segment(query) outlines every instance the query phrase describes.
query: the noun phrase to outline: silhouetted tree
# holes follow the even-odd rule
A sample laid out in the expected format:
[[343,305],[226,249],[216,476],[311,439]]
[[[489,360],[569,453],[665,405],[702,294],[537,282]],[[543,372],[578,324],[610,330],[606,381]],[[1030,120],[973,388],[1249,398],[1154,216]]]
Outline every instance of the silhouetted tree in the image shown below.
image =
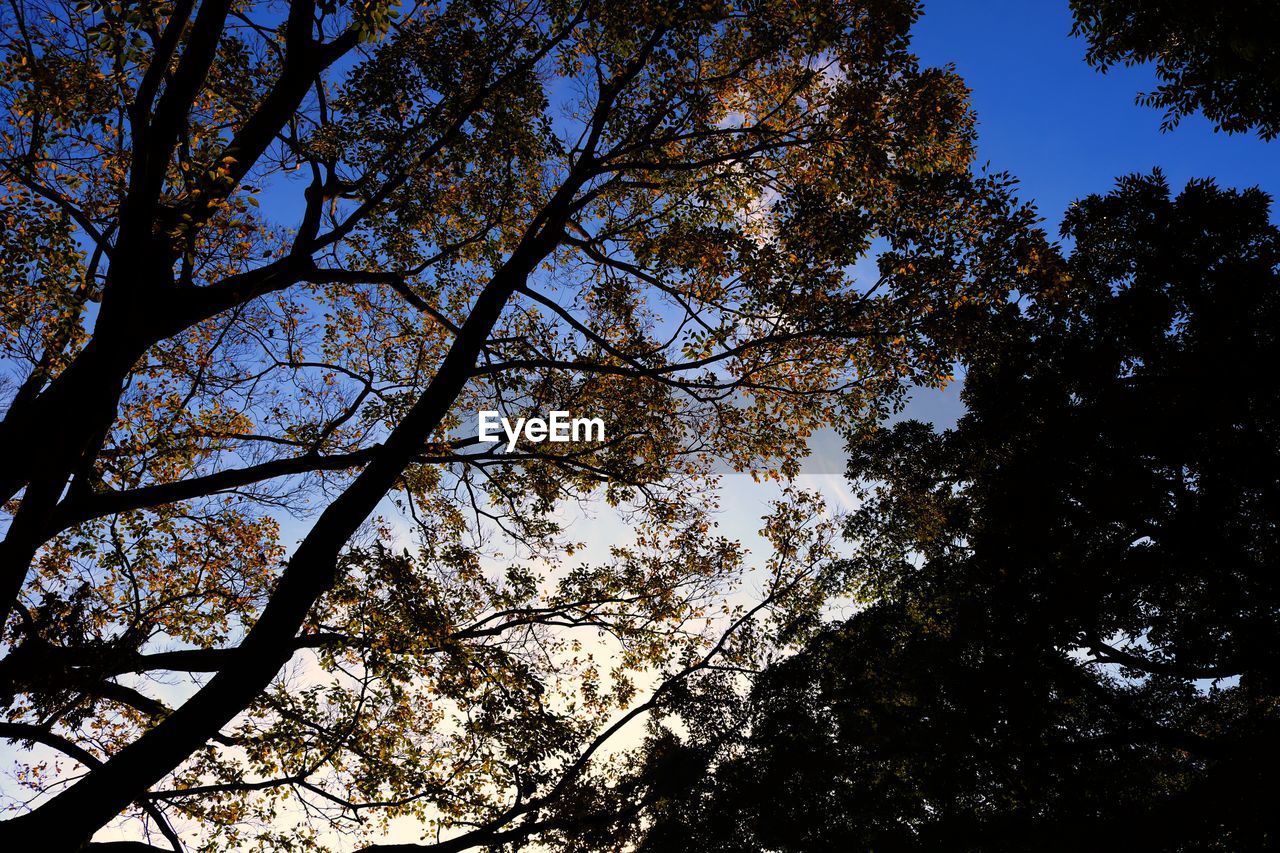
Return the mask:
[[1165,128],[1175,126],[1180,118],[1200,110],[1223,131],[1240,132],[1254,129],[1266,140],[1280,134],[1280,6],[1269,0],[1238,0],[1228,3],[1196,2],[1192,0],[1156,0],[1152,2],[1127,2],[1123,0],[1071,0],[1075,21],[1073,32],[1088,39],[1087,62],[1103,71],[1117,63],[1129,65],[1155,61],[1161,83],[1156,91],[1142,95],[1139,102],[1166,110]]
[[1268,220],[1269,198],[1256,190],[1233,192],[1195,181],[1174,199],[1160,174],[1122,179],[1113,193],[1079,201],[1066,215],[1071,287],[1039,293],[1006,316],[971,359],[963,393],[968,412],[946,432],[912,421],[852,434],[850,472],[865,499],[846,527],[858,550],[844,568],[866,609],[812,638],[799,654],[764,671],[749,696],[687,714],[687,737],[655,729],[648,756],[654,819],[640,846],[647,850],[789,850],[1273,849],[1278,839],[1273,799],[1280,756],[1280,387],[1280,233]]
[[[544,808],[589,784],[614,717],[649,707],[641,691],[739,654],[718,629],[748,626],[721,610],[744,565],[738,545],[714,534],[702,494],[711,465],[792,471],[807,434],[841,407],[876,408],[906,379],[941,382],[969,308],[1000,303],[1032,240],[1003,183],[973,178],[973,119],[962,82],[947,70],[922,68],[910,52],[911,0],[702,2],[293,0],[289,2],[23,0],[0,7],[0,607],[0,737],[19,746],[21,797],[0,827],[1,845],[75,850],[121,813],[169,847],[319,846],[340,832],[376,843],[389,820],[467,832],[437,849],[506,842],[549,831]],[[563,409],[606,419],[606,442],[497,451],[472,432],[480,408],[518,416]],[[627,514],[635,538],[587,566],[556,518],[563,503],[598,496]],[[801,560],[779,567],[764,597],[778,604],[807,571]],[[852,274],[876,238],[891,246],[872,281]],[[605,667],[580,635],[616,656]]]

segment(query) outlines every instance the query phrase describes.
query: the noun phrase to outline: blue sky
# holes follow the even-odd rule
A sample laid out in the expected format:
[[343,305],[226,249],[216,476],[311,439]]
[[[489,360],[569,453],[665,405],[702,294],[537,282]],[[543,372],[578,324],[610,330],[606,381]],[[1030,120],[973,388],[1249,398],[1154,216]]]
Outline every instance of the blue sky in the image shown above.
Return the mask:
[[1253,136],[1216,134],[1210,123],[1197,116],[1186,118],[1175,131],[1161,133],[1162,111],[1134,104],[1135,94],[1155,88],[1154,68],[1113,68],[1104,76],[1084,63],[1085,41],[1069,36],[1072,21],[1067,0],[924,0],[924,14],[914,30],[915,51],[929,65],[953,64],[970,87],[979,122],[979,158],[1021,179],[1025,197],[1035,201],[1055,236],[1062,212],[1071,200],[1095,192],[1106,192],[1119,175],[1162,167],[1175,189],[1191,178],[1215,177],[1222,186],[1256,186],[1280,196],[1280,143],[1266,143]]
[[[1085,40],[1070,36],[1072,20],[1067,0],[924,0],[924,15],[914,29],[914,49],[925,65],[953,65],[969,86],[979,128],[979,162],[1019,178],[1022,198],[1035,203],[1051,236],[1056,238],[1062,214],[1071,201],[1093,193],[1106,193],[1120,175],[1162,168],[1175,191],[1192,178],[1213,177],[1222,187],[1259,187],[1274,197],[1280,196],[1280,141],[1267,143],[1251,135],[1216,133],[1210,123],[1198,115],[1185,118],[1174,131],[1161,132],[1162,111],[1134,104],[1136,95],[1156,87],[1154,67],[1113,68],[1103,75],[1084,63]],[[942,392],[917,392],[906,415],[948,426],[961,412],[957,386]]]

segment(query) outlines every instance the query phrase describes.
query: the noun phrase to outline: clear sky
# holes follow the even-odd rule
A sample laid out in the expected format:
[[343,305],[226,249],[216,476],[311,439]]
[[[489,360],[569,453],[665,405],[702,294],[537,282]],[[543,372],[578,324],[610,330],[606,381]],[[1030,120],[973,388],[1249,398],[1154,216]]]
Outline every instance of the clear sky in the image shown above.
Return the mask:
[[[970,87],[979,125],[979,160],[995,171],[1007,171],[1022,182],[1022,198],[1035,203],[1051,236],[1056,238],[1061,217],[1070,202],[1089,194],[1108,192],[1117,176],[1162,168],[1175,191],[1190,179],[1213,177],[1222,187],[1258,187],[1280,198],[1280,140],[1269,143],[1251,135],[1217,133],[1209,122],[1198,115],[1187,117],[1173,131],[1161,132],[1162,111],[1135,104],[1135,96],[1156,86],[1154,67],[1113,68],[1103,75],[1084,63],[1085,40],[1070,36],[1072,20],[1067,0],[924,0],[924,15],[913,30],[915,51],[926,65],[953,65]],[[956,387],[946,392],[918,393],[906,415],[948,426],[961,411]]]
[[1023,181],[1025,198],[1035,201],[1054,234],[1067,203],[1090,193],[1107,191],[1117,176],[1162,167],[1175,190],[1190,178],[1213,177],[1224,187],[1258,186],[1275,196],[1280,195],[1280,142],[1266,143],[1253,136],[1219,134],[1200,116],[1188,117],[1172,132],[1161,133],[1162,111],[1134,104],[1136,93],[1155,88],[1154,68],[1113,68],[1104,76],[1084,63],[1085,41],[1069,36],[1072,21],[1067,0],[924,0],[924,14],[914,30],[915,51],[929,65],[953,64],[970,87],[979,122],[979,157],[994,169],[1008,171]]

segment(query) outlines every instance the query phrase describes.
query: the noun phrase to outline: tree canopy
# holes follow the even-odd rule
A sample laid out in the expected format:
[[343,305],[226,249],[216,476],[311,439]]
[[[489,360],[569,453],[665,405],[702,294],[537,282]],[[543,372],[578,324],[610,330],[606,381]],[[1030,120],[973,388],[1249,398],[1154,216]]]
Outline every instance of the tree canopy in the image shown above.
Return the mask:
[[1268,0],[1237,0],[1231,3],[1204,3],[1191,0],[1153,0],[1137,3],[1120,0],[1070,0],[1075,19],[1074,33],[1088,39],[1087,62],[1104,71],[1111,65],[1155,62],[1160,84],[1155,91],[1141,95],[1139,102],[1165,110],[1165,127],[1170,128],[1185,116],[1201,111],[1218,129],[1233,133],[1254,130],[1267,140],[1280,135],[1280,52],[1276,37],[1280,29],[1280,9]]
[[1160,173],[1124,178],[1109,195],[1084,198],[1066,213],[1071,288],[1026,294],[967,361],[963,418],[943,432],[917,421],[852,430],[850,473],[865,500],[844,531],[858,547],[845,566],[866,607],[764,672],[751,692],[708,709],[690,704],[684,734],[656,726],[648,744],[654,770],[653,824],[639,850],[1074,850],[1097,847],[1173,850],[1262,850],[1277,844],[1273,799],[1280,720],[1277,716],[1277,634],[1280,630],[1280,395],[1274,369],[1280,350],[1280,231],[1270,222],[1267,196],[1193,181],[1175,197]]
[[[483,0],[437,3],[30,0],[0,11],[0,263],[5,414],[0,426],[0,473],[7,526],[0,548],[0,735],[22,747],[29,802],[0,826],[6,839],[50,850],[75,850],[122,813],[164,847],[218,849],[320,845],[345,832],[371,844],[399,818],[442,840],[421,847],[445,850],[566,832],[567,814],[589,828],[603,796],[602,746],[619,727],[713,666],[760,656],[759,621],[805,622],[831,585],[822,526],[794,506],[780,506],[765,527],[778,546],[758,601],[729,599],[744,570],[741,548],[714,532],[702,494],[713,465],[787,475],[816,424],[884,411],[907,382],[943,383],[957,347],[1049,253],[1003,179],[971,174],[974,132],[965,87],[951,71],[921,67],[908,49],[914,2],[595,2]],[[480,408],[516,415],[565,409],[606,419],[606,441],[499,453],[476,442],[473,417]],[[603,561],[577,562],[559,507],[599,495],[630,518],[636,536]],[[605,637],[612,654],[597,656],[582,637]]]

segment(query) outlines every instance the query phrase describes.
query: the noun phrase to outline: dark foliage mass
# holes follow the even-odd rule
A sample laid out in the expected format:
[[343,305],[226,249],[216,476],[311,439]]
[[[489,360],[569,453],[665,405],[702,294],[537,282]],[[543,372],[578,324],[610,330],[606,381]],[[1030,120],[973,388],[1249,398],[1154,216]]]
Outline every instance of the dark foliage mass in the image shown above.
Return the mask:
[[1077,202],[1065,219],[1072,288],[1026,300],[970,361],[964,393],[968,413],[945,433],[914,421],[851,436],[851,472],[867,499],[846,530],[861,547],[848,568],[872,604],[769,670],[743,705],[726,707],[718,730],[694,724],[687,745],[672,736],[654,737],[655,765],[688,762],[708,771],[682,773],[690,787],[671,786],[644,850],[1080,850],[1132,841],[1134,850],[1274,850],[1277,677],[1280,421],[1275,369],[1280,353],[1280,232],[1268,222],[1268,197],[1193,181],[1175,198],[1159,173],[1123,179],[1112,193]]
[[1280,132],[1280,5],[1268,0],[1234,0],[1228,3],[1199,2],[1195,0],[1158,0],[1134,3],[1126,0],[1071,0],[1075,19],[1074,33],[1088,39],[1087,61],[1103,70],[1114,64],[1156,63],[1161,86],[1139,98],[1143,103],[1166,110],[1166,126],[1172,126],[1182,117],[1200,111],[1227,133],[1255,130],[1269,140]]

